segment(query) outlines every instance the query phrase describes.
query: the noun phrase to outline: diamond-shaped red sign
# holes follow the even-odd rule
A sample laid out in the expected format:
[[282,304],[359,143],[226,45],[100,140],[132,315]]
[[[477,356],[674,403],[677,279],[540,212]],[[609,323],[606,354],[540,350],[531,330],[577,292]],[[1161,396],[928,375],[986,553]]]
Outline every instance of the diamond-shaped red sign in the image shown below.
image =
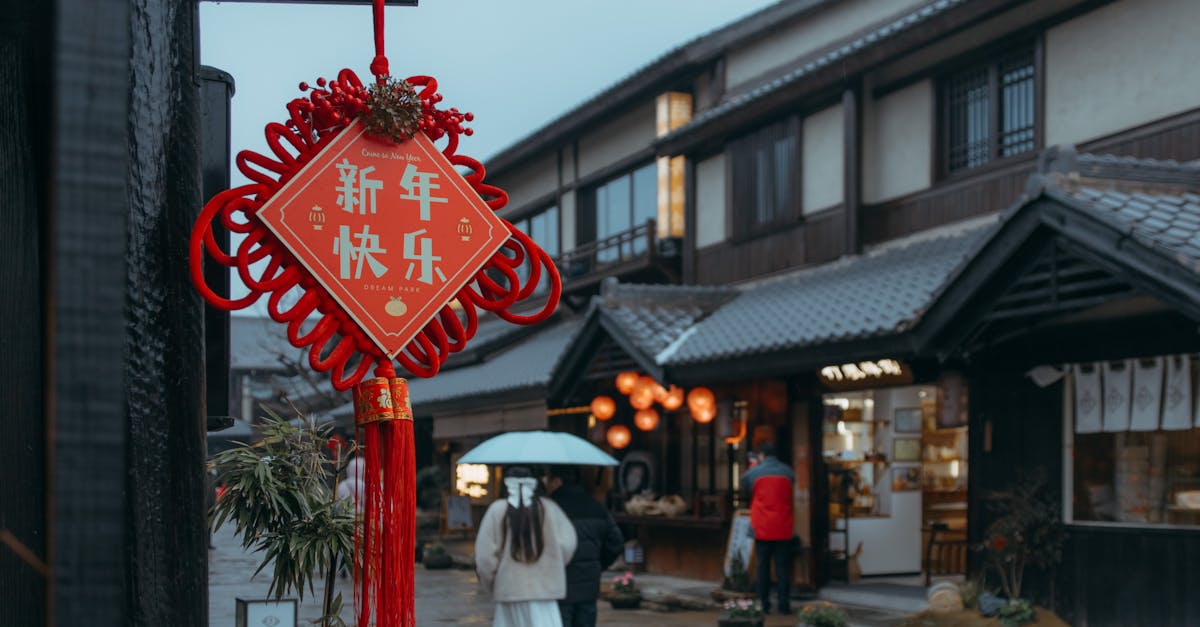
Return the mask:
[[257,215],[386,354],[393,358],[474,276],[509,237],[509,230],[422,132],[399,145],[367,136],[364,125],[358,120],[343,131],[260,208]]

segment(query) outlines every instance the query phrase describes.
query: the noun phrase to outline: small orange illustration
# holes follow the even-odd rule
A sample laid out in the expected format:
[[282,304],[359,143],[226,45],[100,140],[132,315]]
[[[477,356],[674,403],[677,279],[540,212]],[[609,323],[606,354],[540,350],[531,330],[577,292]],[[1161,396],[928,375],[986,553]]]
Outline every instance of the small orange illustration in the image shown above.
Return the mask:
[[395,297],[390,299],[388,303],[385,306],[385,310],[389,315],[397,317],[404,315],[408,309],[407,305],[403,302],[401,297]]
[[322,208],[318,205],[314,205],[310,211],[308,219],[314,230],[318,231],[323,230],[323,226],[326,221],[326,217]]
[[460,235],[462,241],[470,241],[473,229],[468,218],[465,217],[461,218],[457,227],[457,231]]

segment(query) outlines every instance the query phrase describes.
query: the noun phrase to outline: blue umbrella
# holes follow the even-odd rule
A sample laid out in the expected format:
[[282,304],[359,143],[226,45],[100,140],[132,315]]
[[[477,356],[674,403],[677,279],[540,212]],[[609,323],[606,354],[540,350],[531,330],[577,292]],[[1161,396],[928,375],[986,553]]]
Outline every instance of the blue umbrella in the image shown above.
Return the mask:
[[582,465],[616,466],[620,463],[605,452],[583,439],[567,433],[543,431],[506,432],[480,444],[457,460],[457,464],[486,464],[490,465],[507,464]]

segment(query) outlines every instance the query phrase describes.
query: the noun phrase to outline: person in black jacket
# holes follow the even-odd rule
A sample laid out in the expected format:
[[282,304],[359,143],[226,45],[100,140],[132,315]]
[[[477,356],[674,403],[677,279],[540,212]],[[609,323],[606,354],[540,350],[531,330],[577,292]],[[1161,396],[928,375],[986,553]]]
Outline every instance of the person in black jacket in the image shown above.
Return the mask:
[[545,480],[547,490],[554,501],[561,507],[576,529],[578,544],[573,557],[566,567],[567,583],[567,596],[558,602],[564,627],[594,627],[597,619],[597,602],[602,572],[614,562],[621,553],[624,541],[620,530],[605,508],[591,497],[580,484],[578,467],[557,466],[551,468]]

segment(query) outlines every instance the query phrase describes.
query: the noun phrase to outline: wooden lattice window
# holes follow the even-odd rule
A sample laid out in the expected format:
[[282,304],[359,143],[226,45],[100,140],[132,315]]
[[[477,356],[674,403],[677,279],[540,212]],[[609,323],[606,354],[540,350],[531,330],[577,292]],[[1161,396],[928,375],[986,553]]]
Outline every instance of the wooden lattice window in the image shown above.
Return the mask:
[[791,118],[764,127],[731,141],[729,147],[732,165],[732,198],[735,229],[744,235],[784,222],[795,220],[799,216],[800,188],[799,124],[797,119]]
[[1034,48],[1030,46],[985,63],[964,68],[948,76],[942,83],[943,115],[943,165],[946,174],[979,167],[995,160],[1036,150],[1038,128],[1042,121],[1038,119],[1037,69]]

